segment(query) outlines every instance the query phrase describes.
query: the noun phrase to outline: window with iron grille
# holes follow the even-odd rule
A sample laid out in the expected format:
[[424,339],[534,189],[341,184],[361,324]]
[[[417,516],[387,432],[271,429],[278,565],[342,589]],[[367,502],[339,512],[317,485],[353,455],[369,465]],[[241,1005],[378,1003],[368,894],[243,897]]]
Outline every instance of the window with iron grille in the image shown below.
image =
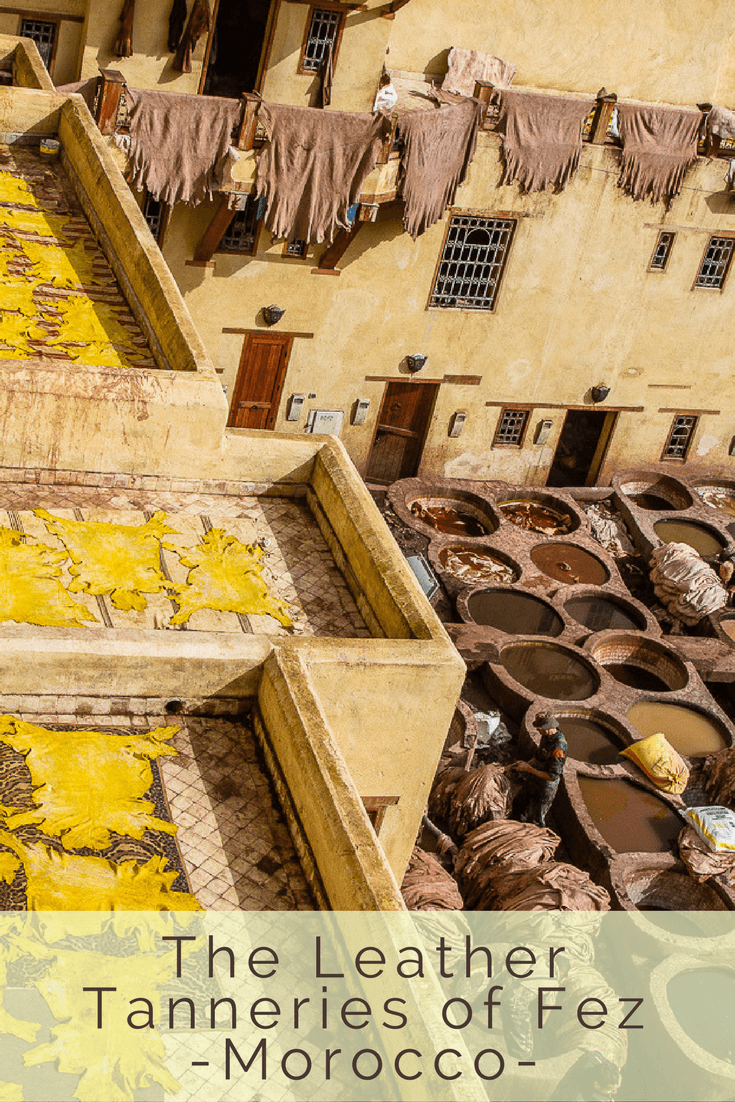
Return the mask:
[[307,245],[306,241],[296,238],[295,238],[285,244],[284,252],[284,256],[294,258],[302,258],[306,255]]
[[217,251],[230,252],[252,255],[255,253],[258,233],[260,226],[260,220],[258,216],[258,204],[249,196],[245,209],[237,212],[227,231],[222,238]]
[[717,288],[722,288],[729,269],[735,244],[735,238],[731,237],[711,236],[694,285],[698,287]]
[[499,419],[492,446],[513,446],[520,447],[523,442],[530,414],[530,409],[504,408]]
[[649,270],[660,271],[664,271],[667,266],[676,234],[672,232],[664,231],[659,234],[656,246],[649,265]]
[[164,204],[147,194],[143,209],[144,216],[154,238],[159,242],[162,226],[164,210]]
[[464,215],[456,215],[451,218],[429,305],[431,307],[493,310],[516,223],[514,219],[489,218]]
[[35,19],[21,19],[20,36],[32,39],[36,44],[42,59],[48,69],[52,57],[57,27],[56,22],[48,22]]
[[306,39],[303,49],[299,68],[300,72],[317,72],[329,49],[334,53],[344,17],[342,12],[315,7],[311,9]]
[[677,415],[674,419],[662,455],[662,459],[685,459],[690,446],[697,423],[698,417],[690,415]]

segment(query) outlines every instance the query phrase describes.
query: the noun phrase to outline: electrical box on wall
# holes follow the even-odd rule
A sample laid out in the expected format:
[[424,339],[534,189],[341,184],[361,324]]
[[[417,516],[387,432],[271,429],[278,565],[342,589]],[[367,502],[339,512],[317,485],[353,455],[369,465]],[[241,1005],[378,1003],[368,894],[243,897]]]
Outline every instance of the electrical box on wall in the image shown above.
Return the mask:
[[317,410],[311,409],[307,417],[306,432],[325,434],[339,435],[341,430],[344,418],[344,410]]
[[452,416],[449,429],[449,438],[456,438],[460,436],[466,423],[468,414],[466,410],[457,410]]
[[354,404],[352,413],[351,422],[353,426],[361,426],[365,424],[370,406],[370,400],[366,398],[357,398]]
[[538,445],[545,445],[548,441],[549,436],[554,422],[550,419],[543,419],[538,424],[536,430],[534,442]]
[[300,419],[305,400],[305,394],[294,394],[290,397],[286,418],[290,422],[297,421]]

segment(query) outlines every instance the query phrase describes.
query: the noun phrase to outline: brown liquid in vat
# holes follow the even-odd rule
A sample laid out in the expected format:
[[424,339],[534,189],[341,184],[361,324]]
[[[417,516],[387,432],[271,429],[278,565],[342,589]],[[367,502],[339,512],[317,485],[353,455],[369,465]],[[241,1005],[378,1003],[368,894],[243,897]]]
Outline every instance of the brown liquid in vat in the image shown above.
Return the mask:
[[597,691],[598,683],[593,671],[572,655],[559,648],[550,645],[529,643],[514,645],[504,648],[501,654],[501,661],[510,675],[532,693],[558,700],[585,700]]
[[448,506],[422,506],[418,503],[414,503],[411,510],[414,515],[441,533],[458,536],[481,537],[488,534],[489,529],[471,514],[456,509]]
[[490,552],[479,549],[448,547],[439,551],[439,559],[443,567],[452,575],[469,585],[476,585],[486,582],[495,582],[508,583],[516,580],[516,572],[508,565]]
[[632,496],[631,500],[641,508],[654,511],[671,511],[675,508],[668,500],[654,493],[640,493]]
[[672,848],[682,828],[682,820],[658,797],[623,779],[603,780],[579,776],[580,791],[595,825],[607,843],[618,852],[664,852]]
[[649,701],[636,703],[627,713],[627,718],[643,737],[662,732],[674,748],[681,753],[690,756],[702,757],[722,750],[727,744],[720,727],[715,720],[691,708],[679,705]]
[[735,516],[735,494],[724,490],[720,490],[716,488],[699,487],[697,488],[700,498],[709,506],[717,509],[731,516]]
[[651,671],[631,663],[606,663],[605,668],[617,681],[624,685],[646,691],[656,692],[669,691],[669,685]]
[[568,601],[565,606],[566,611],[579,623],[593,631],[598,631],[610,629],[631,629],[638,630],[645,627],[645,621],[643,617],[638,615],[632,611],[628,611],[621,603],[602,597],[583,596],[574,598]]
[[685,521],[663,520],[654,524],[654,531],[664,543],[675,542],[680,542],[688,544],[705,557],[712,556],[718,554],[724,546],[724,540],[719,540],[704,527]]
[[476,593],[468,600],[468,611],[475,623],[496,628],[514,634],[524,634],[558,636],[563,631],[564,623],[557,613],[543,601],[528,594],[512,591],[491,590]]
[[602,724],[584,716],[559,716],[560,725],[568,744],[569,757],[595,765],[619,764],[619,753],[622,748],[616,741],[612,733]]
[[559,544],[543,544],[533,548],[530,554],[532,561],[544,574],[557,580],[569,584],[582,583],[592,585],[601,585],[607,583],[609,576],[607,569],[593,554],[568,542]]
[[531,530],[550,535],[569,533],[573,526],[573,518],[567,514],[528,499],[498,503],[498,508],[507,519],[517,526],[527,530]]

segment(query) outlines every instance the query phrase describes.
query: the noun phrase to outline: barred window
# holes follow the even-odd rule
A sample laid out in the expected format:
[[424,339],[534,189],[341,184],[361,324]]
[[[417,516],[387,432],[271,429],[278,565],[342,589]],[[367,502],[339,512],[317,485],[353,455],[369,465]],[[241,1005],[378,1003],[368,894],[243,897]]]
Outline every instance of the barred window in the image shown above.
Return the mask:
[[669,259],[676,234],[672,232],[664,231],[659,234],[656,246],[649,265],[649,270],[662,271],[666,269]]
[[493,310],[516,225],[516,220],[457,215],[451,218],[442,254],[429,303],[431,307]]
[[21,19],[20,36],[32,39],[36,44],[42,59],[48,69],[52,57],[57,26],[56,22],[48,22],[35,19]]
[[284,249],[284,256],[292,258],[302,258],[306,255],[307,245],[306,241],[298,238],[294,238],[287,242]]
[[255,253],[260,222],[258,215],[258,204],[249,196],[244,210],[238,211],[221,241],[217,251],[230,252],[252,255]]
[[674,419],[662,455],[662,459],[685,459],[690,446],[697,423],[699,417],[688,415],[677,415]]
[[142,212],[154,238],[159,242],[163,223],[164,204],[147,194]]
[[721,288],[724,284],[725,278],[729,269],[735,243],[735,238],[731,237],[711,236],[695,282],[696,287]]
[[299,67],[301,72],[317,72],[330,47],[335,53],[337,43],[343,20],[343,14],[338,11],[314,7],[311,11],[307,34]]
[[523,442],[530,414],[530,409],[504,408],[500,416],[493,441],[493,446],[513,446],[520,447]]

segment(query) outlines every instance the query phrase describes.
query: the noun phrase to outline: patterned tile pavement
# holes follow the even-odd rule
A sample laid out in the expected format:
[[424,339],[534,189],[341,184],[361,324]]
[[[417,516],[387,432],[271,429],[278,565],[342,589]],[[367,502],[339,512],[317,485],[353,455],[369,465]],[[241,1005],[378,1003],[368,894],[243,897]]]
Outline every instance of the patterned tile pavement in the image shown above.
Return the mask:
[[[371,636],[304,498],[268,496],[250,496],[166,490],[139,490],[118,486],[86,486],[0,481],[0,524],[27,532],[49,546],[61,549],[61,543],[47,532],[42,521],[31,513],[41,507],[60,517],[140,525],[158,509],[167,512],[167,523],[181,535],[168,538],[183,547],[197,543],[211,527],[222,528],[245,543],[259,543],[263,548],[264,577],[273,595],[286,602],[294,627],[285,629],[271,616],[242,615],[204,610],[193,614],[184,630],[247,632],[272,635],[293,633],[314,636],[365,637]],[[146,612],[118,612],[106,597],[94,598],[83,594],[77,596],[101,622],[113,627],[152,629],[166,627],[173,611],[173,603],[165,595],[148,595]],[[163,568],[174,582],[184,582],[188,573],[174,552],[162,551]],[[71,579],[66,568],[62,580],[67,586]]]

